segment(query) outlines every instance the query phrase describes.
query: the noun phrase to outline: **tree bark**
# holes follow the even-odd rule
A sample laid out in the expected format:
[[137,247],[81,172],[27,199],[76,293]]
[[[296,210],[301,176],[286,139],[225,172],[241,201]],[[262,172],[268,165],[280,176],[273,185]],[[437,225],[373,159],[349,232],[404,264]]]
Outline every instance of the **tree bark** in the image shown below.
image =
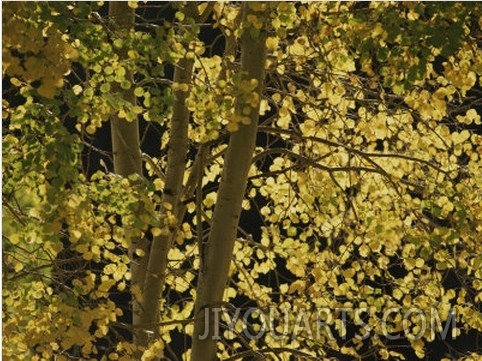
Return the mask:
[[[137,118],[130,122],[115,115],[111,115],[111,130],[112,148],[114,163],[114,172],[124,177],[134,174],[142,175],[142,159],[140,146],[139,127],[139,122]],[[128,32],[134,29],[135,19],[135,12],[133,8],[129,7],[127,2],[117,1],[109,2],[109,17],[114,20],[120,31]],[[134,259],[135,252],[138,248],[143,249],[146,253],[146,241],[139,239],[132,239],[129,251],[129,255],[131,262],[130,268],[131,274],[131,287],[139,287],[140,290],[144,282],[145,273],[147,258]],[[134,339],[136,339],[136,328],[140,323],[141,306],[134,296],[132,298],[132,323],[134,327]],[[122,89],[119,85],[112,90],[122,94],[123,98],[133,104],[137,101],[132,87],[129,89]],[[123,58],[127,56],[127,51],[123,49],[119,53],[119,57]],[[129,81],[133,82],[132,74],[127,72],[126,77]]]
[[[140,147],[138,119],[129,122],[114,115],[111,118],[111,128],[112,146],[114,162],[114,172],[123,176],[127,176],[134,173],[142,174],[142,164]],[[134,26],[134,10],[127,5],[127,2],[115,1],[109,3],[109,16],[114,20],[121,30],[130,31]],[[136,100],[132,87],[126,90],[118,87],[114,90],[121,93],[124,99],[134,104]],[[126,74],[126,78],[132,81],[132,74]],[[120,57],[126,56],[125,51],[120,51]]]
[[[222,178],[219,189],[209,238],[200,251],[202,266],[196,296],[194,329],[192,343],[191,361],[212,361],[216,359],[216,340],[213,339],[214,329],[213,317],[205,318],[205,309],[218,306],[222,302],[223,294],[228,278],[234,243],[236,237],[242,203],[246,189],[248,172],[251,164],[255,145],[259,112],[259,100],[257,107],[252,110],[249,116],[251,122],[247,125],[241,125],[239,130],[232,134],[225,157]],[[241,73],[244,80],[256,79],[259,83],[255,90],[260,101],[264,80],[266,55],[265,42],[266,36],[263,30],[258,35],[245,28],[241,36]],[[254,10],[261,5],[254,3],[249,4],[243,3],[243,24],[246,28],[250,15],[263,19],[264,12]],[[245,105],[241,99],[236,99],[236,114],[243,115],[242,110]],[[210,329],[207,337],[200,337],[204,334],[206,326]]]
[[[185,105],[188,92],[182,91],[174,91],[175,103],[173,109],[168,147],[168,159],[162,204],[170,204],[172,209],[163,211],[163,215],[167,216],[168,211],[176,215],[179,207],[182,185],[186,164],[186,156],[188,148],[188,134],[189,112]],[[142,292],[143,296],[141,324],[145,325],[144,330],[157,337],[159,330],[159,309],[161,293],[164,285],[165,273],[167,265],[167,256],[175,235],[175,228],[168,233],[154,238],[150,251],[145,280]],[[174,77],[174,83],[190,83],[192,74],[193,60],[181,59],[176,66]],[[143,334],[141,344],[147,345],[147,333]]]
[[[162,204],[170,204],[170,210],[165,209],[161,215],[167,217],[169,212],[178,217],[178,224],[172,226],[167,234],[154,237],[149,254],[146,274],[142,291],[143,298],[140,322],[143,332],[139,334],[138,345],[147,346],[150,338],[159,338],[160,301],[165,281],[168,253],[173,243],[179,223],[182,217],[183,206],[181,201],[183,182],[186,166],[186,159],[188,148],[188,129],[190,114],[185,104],[190,90],[174,90],[175,101],[173,107],[173,113],[170,128],[168,147],[167,165]],[[190,87],[192,78],[194,59],[182,58],[176,66],[173,80],[175,84],[186,84]],[[212,4],[208,5],[202,14],[198,14],[198,2],[191,2],[186,5],[185,11],[186,17],[194,18],[198,23],[206,20],[213,8]]]

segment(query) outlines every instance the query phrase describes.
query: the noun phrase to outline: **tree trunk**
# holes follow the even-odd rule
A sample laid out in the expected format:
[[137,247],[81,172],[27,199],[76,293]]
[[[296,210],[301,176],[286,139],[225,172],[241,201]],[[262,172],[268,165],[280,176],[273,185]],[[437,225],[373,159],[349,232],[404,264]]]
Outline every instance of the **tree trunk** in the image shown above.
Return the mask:
[[[139,123],[137,118],[130,122],[124,119],[119,119],[115,114],[111,118],[111,131],[112,147],[114,163],[114,172],[124,177],[134,174],[142,175],[142,160],[140,147],[139,128]],[[109,17],[114,20],[120,31],[128,32],[134,28],[135,20],[135,12],[133,8],[129,7],[127,2],[117,1],[109,2]],[[134,259],[135,250],[139,248],[146,252],[146,240],[132,239],[129,254],[131,261],[131,287],[139,287],[140,290],[144,282],[146,263],[147,259],[142,258]],[[140,322],[140,314],[141,306],[139,301],[132,297],[132,308],[133,316],[132,322],[135,331]],[[122,94],[124,99],[133,104],[137,101],[132,87],[126,90],[117,85],[113,90]],[[122,58],[127,56],[127,51],[123,48],[118,55]],[[132,74],[127,73],[125,78],[133,82]],[[134,339],[136,339],[136,333],[134,330]]]
[[[212,226],[208,240],[200,250],[202,267],[196,295],[195,316],[196,314],[192,343],[191,361],[212,361],[216,359],[216,340],[213,339],[214,325],[213,317],[205,318],[205,310],[220,304],[227,281],[240,214],[247,183],[247,178],[254,150],[259,116],[259,101],[258,105],[249,113],[250,125],[241,125],[239,130],[231,135],[224,161],[224,167],[213,218]],[[244,80],[256,79],[258,83],[256,91],[260,100],[264,80],[264,71],[266,56],[265,42],[266,36],[263,30],[257,35],[253,28],[245,29],[241,38],[241,72]],[[255,7],[261,8],[261,4],[251,3],[243,3],[243,25],[249,27],[247,20],[252,15],[262,20],[264,13],[254,10]],[[236,113],[242,115],[242,109],[246,106],[241,99],[236,99]],[[209,326],[207,337],[201,337]]]
[[[189,94],[189,90],[174,90],[175,101],[173,107],[173,113],[170,128],[168,148],[167,165],[162,204],[169,204],[170,208],[162,211],[167,218],[169,212],[182,219],[183,205],[181,201],[183,181],[186,168],[186,159],[188,148],[188,129],[190,114],[184,102]],[[150,338],[159,338],[160,301],[165,281],[165,274],[167,266],[167,256],[175,237],[178,225],[181,220],[177,219],[178,223],[170,228],[169,233],[154,237],[149,254],[146,274],[142,291],[143,298],[142,303],[142,313],[140,322],[143,332],[139,334],[138,345],[147,346]],[[190,87],[192,76],[194,60],[183,58],[176,65],[173,80],[175,84],[186,84]],[[198,2],[191,2],[186,5],[185,12],[186,17],[194,18],[198,23],[206,20],[213,8],[213,4],[208,5],[202,14],[198,14]]]
[[[111,128],[112,146],[114,161],[114,172],[122,176],[127,176],[134,173],[142,174],[142,165],[139,136],[139,127],[137,119],[133,121],[129,122],[114,115],[111,118]],[[130,31],[134,26],[134,10],[127,5],[127,2],[114,1],[109,3],[109,16],[114,20],[121,30]],[[125,90],[118,87],[114,90],[121,93],[124,99],[134,104],[136,99],[132,88]],[[125,74],[128,80],[132,81],[132,74]],[[125,51],[121,51],[120,57],[126,56]]]
[[[170,204],[172,209],[163,211],[165,217],[170,210],[175,216],[178,212],[183,179],[186,165],[186,156],[188,148],[188,133],[189,113],[184,103],[189,92],[179,91],[174,91],[175,103],[173,110],[168,147],[168,159],[162,204]],[[149,260],[144,285],[142,291],[143,297],[142,322],[145,331],[149,331],[152,336],[157,337],[159,332],[159,309],[161,293],[164,285],[165,273],[167,265],[167,255],[172,245],[175,234],[175,227],[167,234],[154,237],[149,256]],[[174,82],[183,83],[190,83],[192,74],[193,60],[181,59],[176,66],[174,77]],[[148,334],[144,333],[141,344],[146,346],[148,341]]]

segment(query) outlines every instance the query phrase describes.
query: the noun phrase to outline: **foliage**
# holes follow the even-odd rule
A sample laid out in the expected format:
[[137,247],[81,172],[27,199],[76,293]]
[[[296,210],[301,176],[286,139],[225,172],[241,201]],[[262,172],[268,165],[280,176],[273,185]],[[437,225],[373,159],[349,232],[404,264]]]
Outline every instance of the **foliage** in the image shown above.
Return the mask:
[[[361,340],[353,335],[366,332],[355,321],[354,311],[347,311],[350,335],[334,316],[318,338],[299,331],[297,337],[277,339],[267,332],[261,339],[247,339],[241,334],[245,325],[236,323],[237,335],[224,332],[217,346],[220,359],[260,355],[286,360],[292,355],[320,359],[327,357],[358,359],[371,354],[380,359],[403,359],[407,352],[388,341],[382,327],[384,312],[393,307],[405,312],[415,307],[429,314],[434,307],[444,323],[455,309],[457,324],[456,335],[482,333],[482,136],[481,127],[482,48],[482,9],[479,3],[269,3],[265,18],[253,16],[241,24],[238,3],[215,3],[207,24],[197,24],[182,4],[171,4],[172,18],[146,18],[157,5],[132,3],[138,14],[136,31],[120,31],[113,20],[101,15],[103,4],[77,3],[3,3],[3,76],[11,85],[3,93],[3,356],[8,359],[65,360],[70,358],[134,360],[137,348],[129,334],[129,296],[142,300],[142,289],[130,286],[130,264],[145,256],[143,249],[128,255],[132,238],[149,240],[164,234],[174,235],[161,302],[160,338],[141,351],[143,361],[171,354],[175,335],[192,335],[201,243],[211,228],[228,137],[249,122],[249,115],[259,104],[261,120],[234,250],[224,298],[227,318],[234,307],[252,306],[261,309],[291,310],[289,324],[294,324],[301,309],[314,314],[320,309],[368,309],[371,337]],[[148,126],[148,137],[161,133],[155,154],[144,155],[144,174],[124,178],[109,172],[110,153],[100,152],[105,168],[88,169],[87,150],[99,151],[92,143],[113,114],[129,122],[139,119]],[[206,151],[198,182],[189,183],[196,170],[193,157],[187,160],[182,197],[185,213],[171,214],[172,205],[162,201],[167,164],[167,145],[173,109],[178,91],[187,92],[186,108],[190,111],[189,155]],[[261,99],[257,95],[258,79],[246,80],[239,72],[237,43],[245,30],[255,38],[264,30],[268,31],[265,85]],[[423,359],[439,336],[427,329],[420,339],[403,338],[417,357]],[[171,74],[181,59],[193,59],[193,76],[189,84],[173,82]],[[459,360],[480,359],[482,351],[474,349],[471,355],[453,352]],[[134,89],[136,104],[124,100],[118,89]],[[390,330],[400,331],[404,320],[398,316],[389,321]],[[414,316],[407,323],[415,335],[421,326]],[[219,51],[215,34],[225,39],[226,52]],[[260,221],[259,230],[249,226],[252,218]],[[253,318],[250,327],[260,329],[260,319]],[[190,349],[185,347],[182,358],[189,359]],[[204,30],[209,29],[212,38],[207,41]],[[199,14],[209,5],[200,3]],[[234,104],[243,104],[240,115]]]

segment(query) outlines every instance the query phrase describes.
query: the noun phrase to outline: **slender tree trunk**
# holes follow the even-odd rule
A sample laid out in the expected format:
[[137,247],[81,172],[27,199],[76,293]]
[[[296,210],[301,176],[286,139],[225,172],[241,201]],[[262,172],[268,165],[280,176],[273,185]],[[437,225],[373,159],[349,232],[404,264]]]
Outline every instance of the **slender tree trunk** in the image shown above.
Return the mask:
[[[162,204],[170,206],[163,211],[163,215],[167,217],[169,212],[182,219],[183,207],[181,202],[183,182],[186,166],[186,159],[188,148],[188,129],[190,114],[185,104],[186,99],[189,94],[189,90],[174,90],[175,102],[173,106],[173,113],[170,128],[167,159],[166,180],[164,186]],[[160,301],[165,281],[165,274],[167,266],[167,256],[176,235],[178,224],[170,226],[169,233],[154,237],[149,254],[146,274],[142,291],[143,298],[142,303],[142,310],[140,322],[144,332],[139,335],[138,345],[147,346],[151,337],[158,338],[159,334]],[[175,84],[186,84],[190,87],[192,76],[194,60],[183,58],[176,65],[173,79]],[[198,14],[198,2],[187,3],[185,10],[186,17],[194,18],[198,23],[206,20],[213,8],[212,4],[208,5],[202,14]]]
[[[133,121],[129,122],[114,115],[111,118],[111,128],[112,146],[114,161],[114,169],[116,173],[123,176],[127,176],[134,173],[142,174],[142,165],[139,136],[139,127],[137,119]],[[109,16],[114,20],[121,30],[130,31],[134,26],[134,10],[127,5],[127,2],[115,1],[109,3]],[[136,99],[132,88],[125,90],[118,87],[115,91],[122,93],[124,99],[134,104]],[[126,78],[132,81],[132,76],[126,73]],[[125,51],[121,51],[120,57],[125,56]]]
[[[142,160],[141,156],[138,119],[129,122],[124,119],[119,119],[115,114],[111,118],[111,131],[112,147],[114,163],[114,172],[124,177],[134,174],[142,175]],[[120,31],[126,32],[130,31],[134,28],[135,20],[135,13],[133,8],[129,7],[127,2],[117,1],[109,2],[109,17],[114,20]],[[147,259],[140,258],[134,259],[135,250],[139,248],[146,252],[146,241],[139,239],[132,239],[129,254],[131,261],[131,287],[137,287],[141,290],[144,280]],[[136,328],[140,323],[141,305],[133,296],[132,303],[132,309],[133,315],[132,323],[134,327],[134,339],[136,339]],[[134,87],[126,90],[118,86],[112,90],[122,93],[124,99],[135,105],[136,98],[133,91]],[[127,57],[127,50],[120,50],[119,57]],[[132,82],[133,80],[132,74],[127,73],[125,78]]]
[[[175,99],[168,146],[168,159],[162,204],[170,204],[170,209],[163,209],[163,215],[167,217],[169,211],[176,216],[179,206],[183,179],[186,166],[186,156],[188,148],[188,133],[189,113],[184,103],[189,92],[179,91],[174,92]],[[167,264],[167,256],[175,235],[174,227],[169,233],[154,238],[150,251],[145,280],[142,292],[143,296],[142,307],[142,319],[141,323],[145,326],[144,330],[157,337],[159,329],[159,309],[161,293],[163,289]],[[178,63],[175,71],[174,82],[189,84],[192,76],[193,60],[181,59]],[[148,336],[145,332],[140,344],[146,346],[148,342]]]
[[[229,269],[241,211],[241,207],[246,188],[248,172],[251,164],[255,144],[259,112],[259,100],[258,106],[252,110],[249,116],[251,124],[241,125],[239,130],[231,135],[224,161],[224,167],[213,218],[211,231],[208,239],[200,251],[202,259],[201,263],[202,267],[198,284],[195,309],[196,318],[194,326],[191,361],[212,361],[216,359],[216,340],[213,340],[214,326],[213,315],[208,313],[209,320],[205,316],[205,310],[218,306],[222,302],[223,294],[227,282]],[[254,32],[244,29],[241,39],[241,72],[245,80],[255,79],[259,82],[256,91],[260,100],[264,79],[264,71],[266,56],[265,41],[266,37],[263,31],[258,35]],[[262,20],[264,13],[253,10],[261,4],[245,4],[243,6],[243,25],[249,27],[247,20],[251,18],[250,14]],[[241,115],[244,105],[241,99],[237,99],[236,112]],[[207,337],[202,337],[207,327],[209,327]]]

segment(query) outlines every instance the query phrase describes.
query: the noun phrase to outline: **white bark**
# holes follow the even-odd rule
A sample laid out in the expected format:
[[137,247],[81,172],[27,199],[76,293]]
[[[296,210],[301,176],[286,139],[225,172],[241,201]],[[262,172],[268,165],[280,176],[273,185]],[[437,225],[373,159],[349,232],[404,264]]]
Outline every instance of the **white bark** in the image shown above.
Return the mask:
[[[160,303],[165,280],[165,276],[167,265],[167,256],[175,237],[178,225],[173,225],[168,234],[154,237],[148,256],[147,268],[142,293],[142,306],[139,324],[141,330],[138,334],[138,344],[144,346],[148,345],[149,338],[159,338]],[[186,165],[186,159],[188,148],[188,129],[190,114],[185,104],[189,91],[175,90],[174,94],[175,100],[169,133],[168,154],[167,160],[166,179],[164,186],[162,203],[171,205],[171,212],[181,221],[183,213],[183,206],[181,202],[183,181]],[[191,84],[194,60],[183,58],[176,65],[173,82],[180,84]],[[198,5],[195,1],[187,4],[185,8],[186,17],[193,17],[198,23],[206,20],[212,10],[213,4],[207,6],[202,14],[198,15]],[[167,216],[167,212],[163,212],[160,217]]]
[[[142,175],[142,159],[140,147],[139,126],[138,119],[129,122],[114,115],[111,118],[111,131],[112,147],[114,163],[114,172],[124,177],[134,174]],[[128,6],[128,2],[117,1],[109,2],[109,17],[114,20],[120,31],[129,31],[134,28],[135,20],[135,16],[134,9]],[[129,253],[131,260],[130,268],[132,277],[131,280],[131,286],[143,287],[146,265],[146,259],[133,260],[133,256],[137,248],[146,250],[145,240],[132,239]],[[141,305],[133,297],[132,304],[133,318],[132,322],[135,327],[140,323],[140,313]],[[127,90],[116,87],[114,90],[122,93],[124,99],[135,105],[136,98],[133,91],[133,87]],[[132,81],[132,74],[125,74],[128,80]],[[126,51],[123,51],[119,54],[121,58],[126,56]]]
[[[211,361],[216,359],[216,341],[212,339],[214,329],[212,313],[209,320],[205,319],[205,308],[217,307],[222,300],[224,290],[227,283],[229,269],[241,211],[241,207],[246,188],[248,172],[251,164],[255,145],[258,120],[259,116],[259,105],[250,112],[250,125],[241,125],[239,130],[232,134],[225,157],[222,177],[219,189],[209,238],[200,251],[203,258],[197,291],[195,311],[196,317],[193,336],[191,361]],[[264,31],[258,36],[251,36],[250,31],[244,31],[241,40],[241,71],[245,80],[257,79],[258,83],[256,91],[260,100],[264,79],[264,71],[266,56]],[[248,15],[263,16],[252,9],[250,5],[243,4],[243,21],[246,21]],[[241,115],[244,104],[237,98],[236,112]],[[208,336],[202,339],[206,325],[210,325]]]

